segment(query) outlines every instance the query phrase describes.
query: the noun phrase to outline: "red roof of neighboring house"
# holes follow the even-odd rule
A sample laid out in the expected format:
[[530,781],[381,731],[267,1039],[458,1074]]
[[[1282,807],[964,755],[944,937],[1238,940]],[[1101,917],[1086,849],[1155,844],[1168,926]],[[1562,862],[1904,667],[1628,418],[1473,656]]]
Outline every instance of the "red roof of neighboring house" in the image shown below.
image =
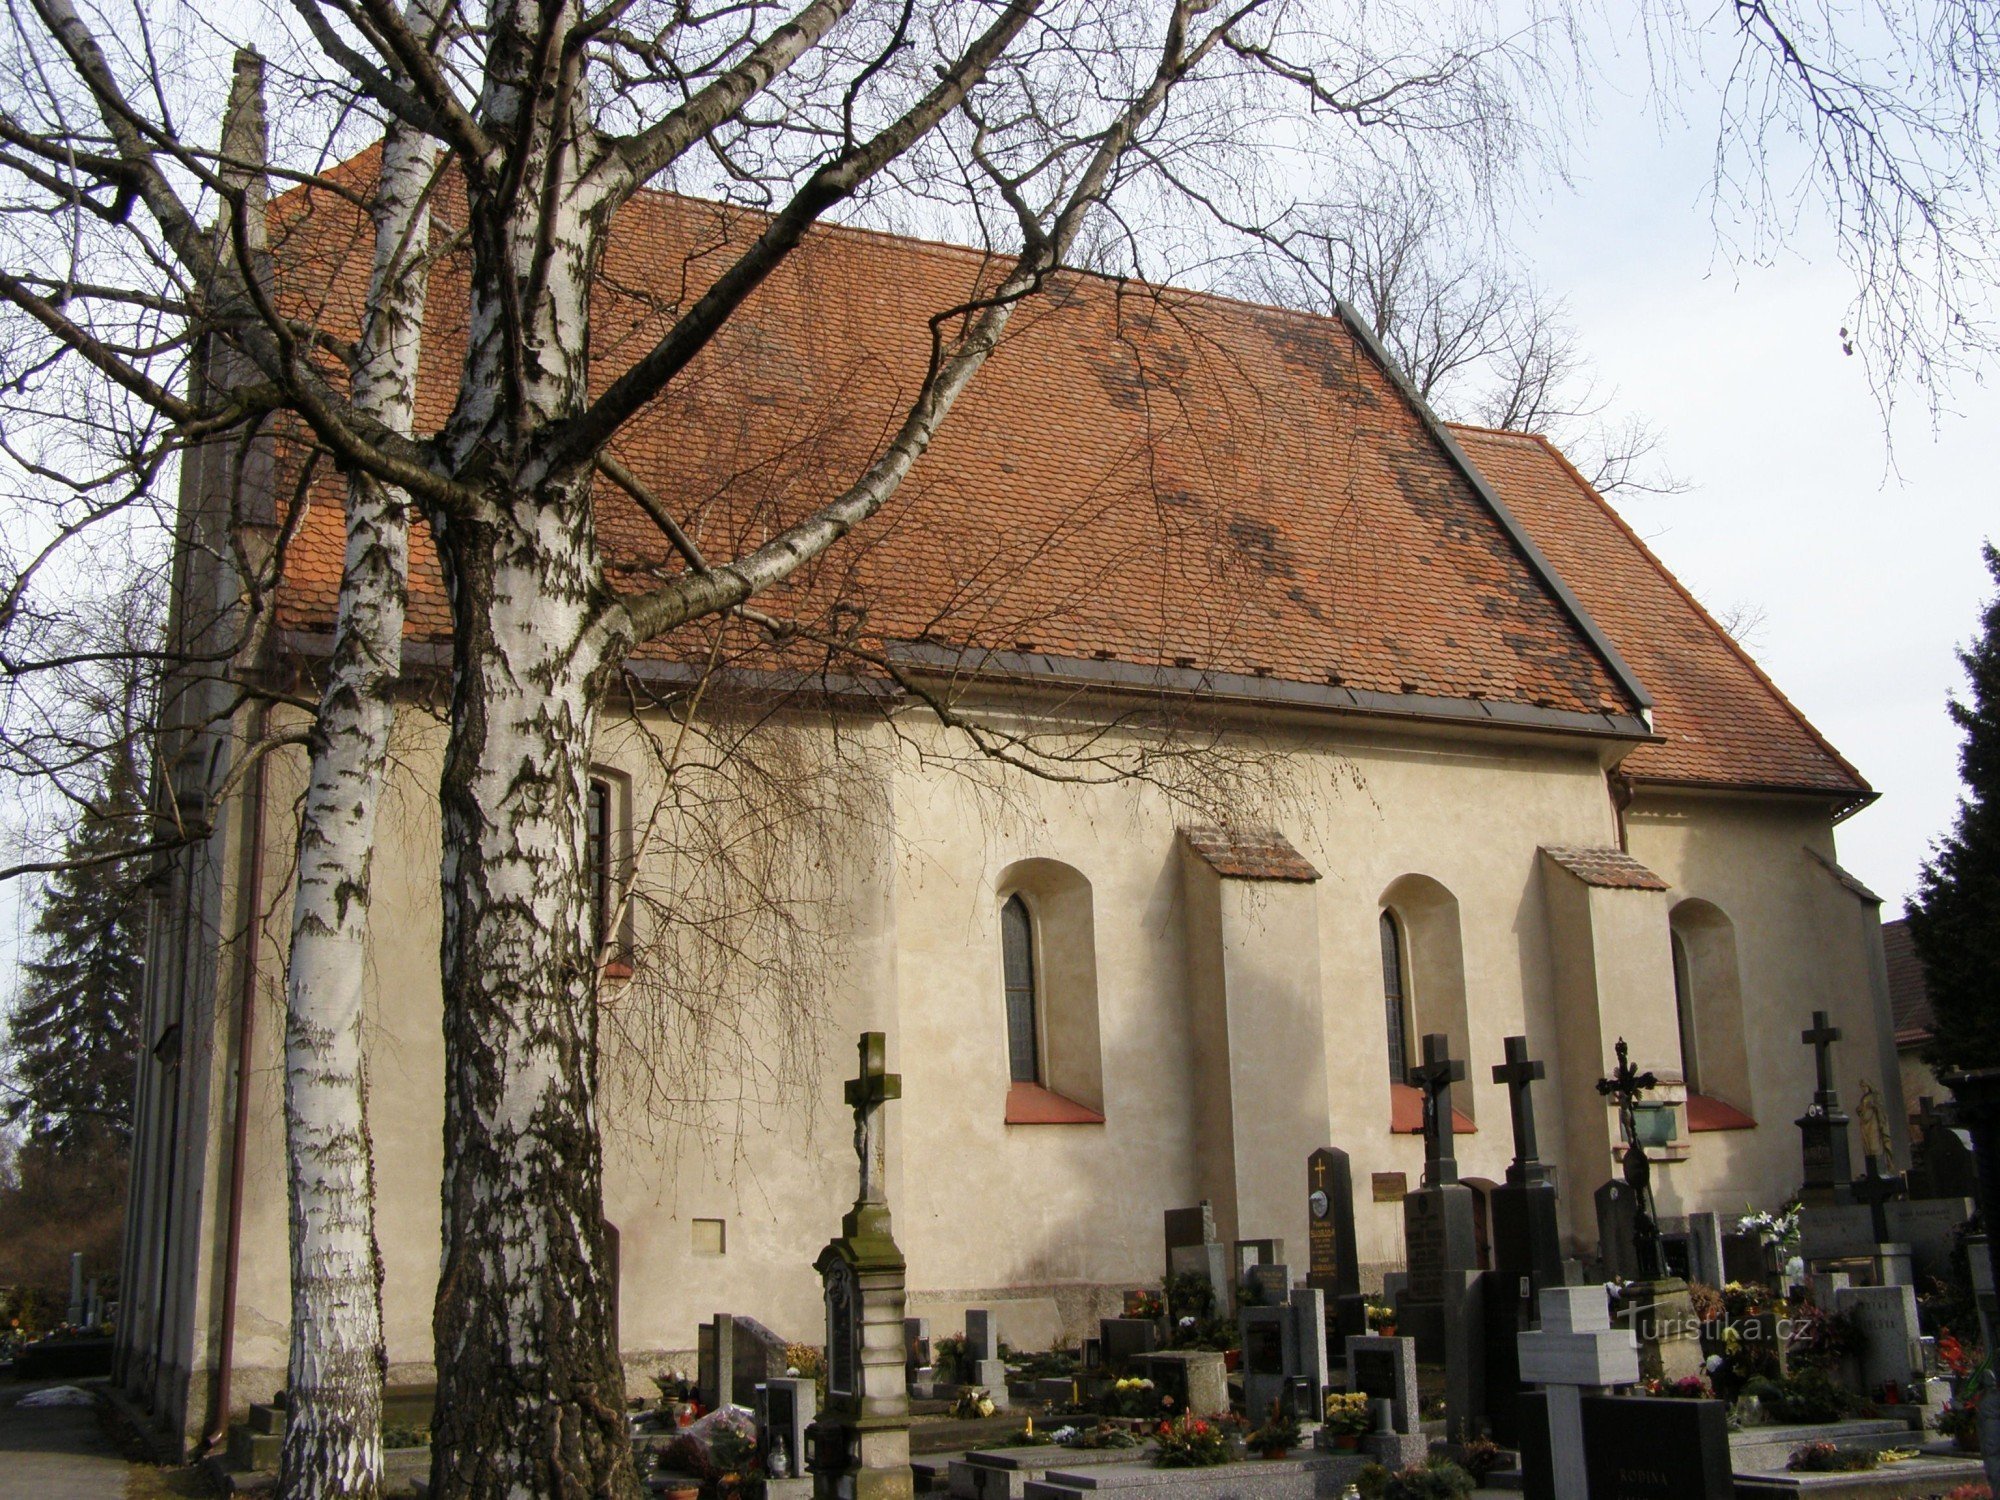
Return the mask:
[[[1668,744],[1641,746],[1626,764],[1645,775],[1856,791],[1862,784],[1546,443],[1461,429],[1477,470],[1383,364],[1370,338],[1343,320],[1078,274],[1064,274],[1018,312],[1005,339],[885,513],[759,603],[766,612],[804,620],[836,614],[867,645],[928,653],[932,664],[1096,674],[1096,680],[1484,722],[1539,722],[1633,738],[1650,689]],[[853,229],[821,227],[771,276],[671,388],[612,442],[613,452],[665,501],[712,558],[755,544],[836,492],[875,454],[918,382],[928,353],[928,317],[992,281],[993,260],[972,250]],[[754,215],[668,194],[642,194],[619,213],[594,298],[591,385],[598,390],[653,341],[762,224]],[[287,293],[336,332],[352,332],[367,274],[366,222],[346,200],[298,191],[281,199],[272,236]],[[308,637],[330,628],[344,547],[335,476],[327,471],[287,557],[280,624]],[[419,405],[419,428],[444,420],[465,339],[464,261],[445,259],[433,277]],[[598,483],[598,527],[613,585],[634,590],[682,570],[665,540],[621,490]],[[436,555],[420,527],[411,547],[411,638],[444,641],[450,626]],[[660,658],[706,649],[690,638],[645,648]]]
[[1654,723],[1664,742],[1640,746],[1620,766],[1633,780],[1795,788],[1858,798],[1871,795],[1867,782],[1811,725],[1741,647],[1670,573],[1638,536],[1545,437],[1457,426],[1453,430],[1473,459],[1656,699]]
[[1915,951],[1907,920],[1898,919],[1882,923],[1881,927],[1890,997],[1894,1040],[1899,1048],[1921,1044],[1928,1039],[1935,1025],[1935,1018],[1922,966]]

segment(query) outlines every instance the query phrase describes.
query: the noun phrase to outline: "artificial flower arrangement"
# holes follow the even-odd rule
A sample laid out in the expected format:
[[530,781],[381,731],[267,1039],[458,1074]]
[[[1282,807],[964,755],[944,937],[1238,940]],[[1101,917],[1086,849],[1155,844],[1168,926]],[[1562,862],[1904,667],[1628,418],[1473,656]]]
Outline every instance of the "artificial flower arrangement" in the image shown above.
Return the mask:
[[1933,1420],[1934,1429],[1949,1440],[1961,1451],[1975,1451],[1978,1447],[1977,1416],[1977,1397],[1953,1399],[1944,1405]]
[[1395,1332],[1397,1324],[1397,1313],[1392,1305],[1369,1303],[1365,1305],[1367,1326],[1371,1334],[1382,1336],[1392,1336]]
[[1232,1455],[1228,1432],[1220,1421],[1184,1414],[1160,1423],[1154,1434],[1157,1449],[1154,1460],[1156,1466],[1185,1468],[1217,1466],[1231,1461]]

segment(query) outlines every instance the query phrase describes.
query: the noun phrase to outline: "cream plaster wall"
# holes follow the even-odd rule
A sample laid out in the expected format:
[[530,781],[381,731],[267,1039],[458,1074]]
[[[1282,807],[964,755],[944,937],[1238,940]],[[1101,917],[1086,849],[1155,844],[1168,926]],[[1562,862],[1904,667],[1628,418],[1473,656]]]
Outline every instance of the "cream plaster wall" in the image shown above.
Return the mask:
[[[1596,746],[1365,732],[1265,731],[1282,776],[1236,803],[1245,820],[1276,824],[1322,873],[1315,884],[1278,886],[1187,875],[1175,829],[1198,818],[1154,784],[1062,785],[944,755],[937,731],[912,720],[895,741],[879,730],[844,730],[856,793],[826,919],[840,949],[805,1041],[808,1086],[788,1089],[761,1063],[698,1097],[680,1080],[614,1066],[605,1089],[606,1214],[620,1231],[622,1343],[643,1364],[692,1347],[696,1323],[718,1310],[749,1313],[794,1339],[819,1340],[818,1290],[810,1265],[854,1191],[849,1121],[839,1096],[858,1030],[883,1029],[904,1095],[890,1110],[890,1194],[916,1307],[957,1308],[971,1290],[1053,1299],[1079,1333],[1100,1289],[1157,1279],[1163,1209],[1190,1204],[1227,1161],[1248,1237],[1280,1234],[1304,1262],[1304,1155],[1329,1143],[1352,1154],[1360,1260],[1374,1271],[1401,1262],[1401,1206],[1372,1200],[1371,1173],[1421,1174],[1421,1141],[1392,1134],[1377,922],[1385,891],[1413,874],[1438,883],[1457,905],[1467,1017],[1465,1099],[1480,1127],[1456,1143],[1462,1177],[1499,1181],[1511,1156],[1504,1088],[1490,1081],[1506,1035],[1524,1033],[1553,1076],[1537,1093],[1545,1119],[1586,1094],[1621,1030],[1645,1061],[1676,1056],[1665,911],[1687,895],[1713,902],[1734,924],[1742,975],[1756,1131],[1696,1138],[1689,1159],[1662,1170],[1662,1211],[1773,1204],[1797,1182],[1796,1114],[1810,1090],[1809,1055],[1795,1040],[1804,1012],[1824,1004],[1857,1039],[1872,1035],[1871,911],[1802,850],[1832,851],[1825,812],[1745,799],[1642,798],[1629,815],[1632,852],[1675,886],[1666,897],[1566,890],[1537,852],[1546,844],[1612,845],[1618,837]],[[392,1379],[429,1373],[441,1129],[435,783],[442,744],[435,723],[405,715],[376,873],[371,1072]],[[997,911],[1010,872],[1039,859],[1070,868],[1090,891],[1103,1125],[1006,1125],[1007,1061]],[[277,971],[272,961],[259,1022],[237,1347],[237,1402],[268,1397],[282,1380],[286,1307]],[[1572,1234],[1595,1236],[1575,1208],[1611,1170],[1608,1122],[1593,1094],[1594,1128],[1544,1129],[1544,1148],[1569,1186]],[[278,935],[297,762],[273,768],[266,900]],[[1563,949],[1581,929],[1608,1020],[1596,1037],[1573,1028]],[[637,736],[607,732],[599,758],[630,775],[635,822],[643,826],[661,785]],[[606,991],[610,1030],[645,1030],[642,984]],[[1864,1040],[1841,1049],[1842,1089],[1883,1076]],[[1228,1098],[1203,1088],[1204,1059],[1222,1046],[1233,1060]],[[697,1254],[692,1220],[725,1220],[726,1254]],[[204,1288],[220,1273],[220,1224],[204,1214]],[[226,1163],[211,1146],[201,1178],[212,1204]],[[213,1329],[212,1296],[196,1321]]]
[[[1842,884],[1810,851],[1834,857],[1834,833],[1825,811],[1775,798],[1643,794],[1626,813],[1631,853],[1671,884],[1669,905],[1691,897],[1709,901],[1732,922],[1738,954],[1750,1096],[1729,1101],[1754,1116],[1759,1129],[1694,1135],[1689,1156],[1655,1176],[1662,1213],[1708,1208],[1725,1214],[1776,1207],[1801,1179],[1799,1136],[1792,1123],[1810,1102],[1814,1086],[1812,1050],[1798,1040],[1814,1009],[1826,1009],[1845,1035],[1835,1050],[1836,1085],[1849,1114],[1854,1114],[1864,1080],[1881,1090],[1901,1163],[1907,1158],[1907,1129],[1880,968],[1879,909]],[[1857,1126],[1853,1148],[1858,1169],[1862,1147]]]

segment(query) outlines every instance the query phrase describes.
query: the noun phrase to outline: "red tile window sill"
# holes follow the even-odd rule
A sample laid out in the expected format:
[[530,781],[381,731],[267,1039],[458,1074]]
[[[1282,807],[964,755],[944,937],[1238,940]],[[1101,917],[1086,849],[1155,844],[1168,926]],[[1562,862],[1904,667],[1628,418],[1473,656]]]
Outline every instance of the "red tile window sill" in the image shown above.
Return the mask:
[[622,960],[611,960],[602,965],[600,971],[601,978],[615,980],[625,980],[633,977],[634,970],[631,964]]
[[1685,1109],[1686,1128],[1690,1134],[1756,1128],[1757,1122],[1750,1115],[1719,1099],[1695,1093],[1689,1092],[1686,1098]]
[[[1413,1086],[1400,1083],[1391,1083],[1391,1133],[1421,1135],[1423,1127],[1423,1105],[1421,1092]],[[1475,1123],[1459,1109],[1453,1108],[1453,1129],[1456,1136],[1478,1133]]]
[[1053,1124],[1104,1124],[1103,1115],[1036,1084],[1024,1082],[1012,1082],[1006,1100],[1005,1123],[1030,1125]]

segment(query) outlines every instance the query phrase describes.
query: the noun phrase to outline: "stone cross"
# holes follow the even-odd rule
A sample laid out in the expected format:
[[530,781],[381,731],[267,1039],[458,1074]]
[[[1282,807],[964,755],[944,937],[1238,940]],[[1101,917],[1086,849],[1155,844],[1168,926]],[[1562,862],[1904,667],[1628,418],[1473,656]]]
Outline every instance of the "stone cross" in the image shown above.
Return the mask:
[[1539,1160],[1530,1084],[1546,1077],[1544,1062],[1528,1058],[1527,1039],[1523,1036],[1508,1036],[1504,1042],[1506,1062],[1492,1068],[1493,1081],[1508,1086],[1516,1157],[1508,1172],[1508,1180],[1523,1183],[1546,1181],[1550,1172]]
[[1906,1186],[1901,1178],[1882,1175],[1880,1156],[1869,1152],[1865,1157],[1865,1172],[1851,1185],[1855,1201],[1867,1204],[1870,1210],[1873,1238],[1877,1245],[1889,1243],[1891,1239],[1886,1212],[1886,1203],[1902,1196]]
[[886,1073],[885,1033],[864,1031],[859,1041],[859,1075],[845,1084],[845,1099],[855,1113],[855,1147],[859,1161],[859,1204],[879,1205],[886,1202],[886,1134],[880,1108],[884,1102],[900,1097],[900,1075]]
[[1449,1057],[1449,1039],[1443,1034],[1431,1033],[1422,1037],[1423,1062],[1408,1073],[1408,1083],[1422,1091],[1426,1166],[1422,1183],[1428,1188],[1458,1182],[1458,1172],[1452,1145],[1454,1124],[1450,1093],[1452,1084],[1466,1079],[1465,1063]]
[[1801,1033],[1801,1042],[1812,1046],[1815,1051],[1817,1089],[1814,1103],[1825,1111],[1836,1110],[1838,1103],[1833,1083],[1830,1054],[1832,1045],[1843,1037],[1841,1030],[1829,1024],[1828,1012],[1816,1009],[1812,1014],[1812,1026]]
[[1938,1109],[1933,1096],[1919,1096],[1917,1110],[1912,1121],[1919,1129],[1922,1141],[1931,1141],[1934,1131],[1949,1127],[1951,1122],[1945,1112]]

